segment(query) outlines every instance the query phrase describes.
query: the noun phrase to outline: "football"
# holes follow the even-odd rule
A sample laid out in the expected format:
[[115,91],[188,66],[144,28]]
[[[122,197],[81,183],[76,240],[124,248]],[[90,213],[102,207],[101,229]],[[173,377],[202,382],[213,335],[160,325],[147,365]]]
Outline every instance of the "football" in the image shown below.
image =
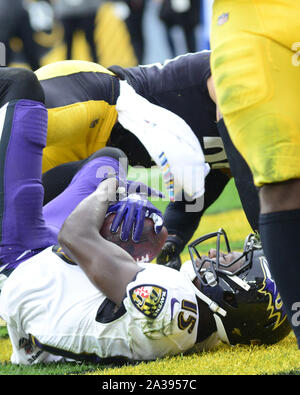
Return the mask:
[[121,226],[116,233],[112,233],[110,229],[111,224],[116,214],[111,214],[106,217],[102,227],[100,233],[105,239],[116,244],[122,248],[130,254],[136,261],[140,261],[151,262],[158,255],[162,248],[165,242],[168,235],[167,229],[163,225],[163,227],[159,234],[155,233],[152,219],[145,218],[143,231],[139,242],[135,242],[131,239],[124,241],[120,240]]

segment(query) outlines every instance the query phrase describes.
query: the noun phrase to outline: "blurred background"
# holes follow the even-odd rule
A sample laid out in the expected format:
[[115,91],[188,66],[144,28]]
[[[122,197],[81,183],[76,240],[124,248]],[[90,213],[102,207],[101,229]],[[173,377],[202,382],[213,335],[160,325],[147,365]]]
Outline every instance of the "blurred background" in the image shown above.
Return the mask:
[[6,48],[6,66],[23,66],[35,70],[40,67],[51,62],[67,59],[89,60],[99,63],[106,67],[115,64],[125,67],[160,62],[185,53],[209,49],[209,37],[211,10],[213,0],[0,0],[0,42],[4,43]]

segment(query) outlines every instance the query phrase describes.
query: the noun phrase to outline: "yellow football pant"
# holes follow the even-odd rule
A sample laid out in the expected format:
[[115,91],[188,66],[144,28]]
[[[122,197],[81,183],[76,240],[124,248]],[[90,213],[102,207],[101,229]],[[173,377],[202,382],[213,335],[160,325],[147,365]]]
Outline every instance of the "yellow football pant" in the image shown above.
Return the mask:
[[219,106],[233,142],[249,164],[257,187],[269,183],[279,182],[294,178],[300,178],[300,0],[214,0],[211,39],[212,52],[211,63]]

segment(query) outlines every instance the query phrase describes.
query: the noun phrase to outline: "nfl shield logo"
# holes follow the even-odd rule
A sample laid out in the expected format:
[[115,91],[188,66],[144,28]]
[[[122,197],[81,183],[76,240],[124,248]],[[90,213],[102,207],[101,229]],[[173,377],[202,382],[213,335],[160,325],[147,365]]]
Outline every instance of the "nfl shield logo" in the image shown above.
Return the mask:
[[220,26],[227,22],[229,18],[229,13],[223,13],[223,14],[219,16],[218,21],[218,25]]

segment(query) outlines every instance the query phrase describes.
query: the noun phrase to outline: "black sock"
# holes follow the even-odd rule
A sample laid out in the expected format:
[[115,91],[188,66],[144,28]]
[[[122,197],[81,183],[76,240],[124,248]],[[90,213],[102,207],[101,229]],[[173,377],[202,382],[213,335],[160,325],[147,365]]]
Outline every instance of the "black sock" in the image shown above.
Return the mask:
[[294,332],[297,338],[299,348],[300,350],[300,256],[299,248],[300,244],[300,209],[296,210],[286,211],[264,214],[260,214],[259,227],[264,252],[269,263],[270,269],[283,301],[284,307]]

